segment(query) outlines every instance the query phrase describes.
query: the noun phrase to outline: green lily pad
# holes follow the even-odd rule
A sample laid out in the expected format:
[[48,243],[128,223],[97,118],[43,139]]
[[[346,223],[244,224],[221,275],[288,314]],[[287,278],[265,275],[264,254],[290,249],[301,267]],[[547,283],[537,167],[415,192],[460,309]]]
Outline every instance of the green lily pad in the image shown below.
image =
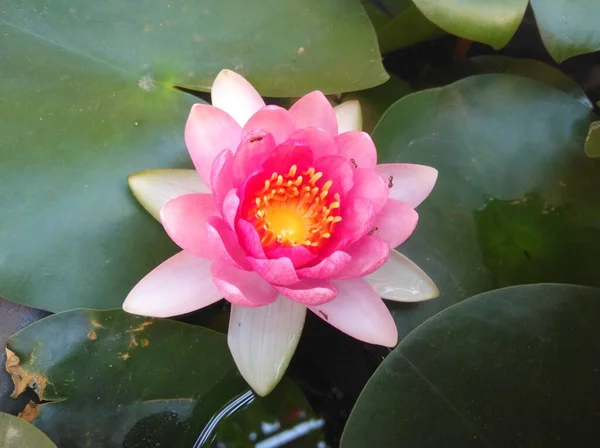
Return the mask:
[[597,336],[597,317],[600,312],[600,290],[578,286],[551,284],[536,284],[506,288],[482,294],[456,305],[428,320],[405,339],[380,366],[363,391],[347,423],[341,444],[342,448],[370,446],[447,447],[535,447],[598,446],[600,415],[595,411],[600,397],[600,341]]
[[565,92],[576,98],[583,104],[592,109],[593,105],[581,87],[572,79],[556,68],[537,60],[524,58],[514,58],[501,55],[482,55],[473,57],[463,61],[458,61],[443,70],[424,77],[418,80],[417,88],[435,87],[442,86],[476,74],[509,74],[529,78],[543,83]]
[[404,96],[414,91],[407,82],[396,76],[392,75],[388,81],[381,85],[373,88],[357,92],[352,92],[342,95],[341,101],[358,100],[361,106],[363,125],[363,131],[371,133],[385,111],[395,102]]
[[[365,8],[375,28],[381,53],[384,54],[443,36],[445,32],[428,20],[413,3],[412,0],[386,0],[388,1],[370,2],[364,2]],[[383,8],[378,6],[378,3],[382,4]]]
[[415,233],[400,249],[430,275],[440,290],[440,298],[420,304],[403,305],[391,304],[401,335],[406,334],[429,317],[450,305],[465,298],[494,288],[522,283],[560,281],[600,287],[600,279],[592,269],[599,254],[600,202],[597,193],[597,180],[600,173],[600,162],[584,156],[583,144],[592,115],[590,109],[576,98],[546,85],[524,78],[506,75],[477,75],[445,87],[413,93],[401,99],[388,110],[374,131],[373,137],[378,149],[380,162],[406,162],[430,165],[439,170],[438,182],[432,194],[418,209],[420,220]]
[[522,20],[528,4],[528,0],[464,0],[451,2],[434,0],[413,0],[415,4],[428,19],[449,33],[468,39],[486,43],[497,49],[506,45],[516,31]]
[[46,435],[24,420],[14,416],[0,412],[0,445],[4,448],[56,448],[56,446]]
[[[101,67],[140,80],[146,75],[144,83],[161,83],[208,91],[217,73],[224,68],[233,69],[247,76],[264,96],[301,96],[311,90],[320,89],[329,94],[370,88],[388,79],[380,60],[374,29],[358,0],[291,0],[284,3],[274,0],[247,3],[236,0],[183,0],[176,2],[157,0],[133,3],[111,0],[96,2],[77,0],[65,4],[47,0],[5,0],[0,8],[3,18],[2,35],[25,35],[41,45],[60,48],[82,60],[93,60]],[[51,81],[70,74],[70,66],[48,60],[40,77]],[[16,46],[12,51],[26,53],[26,41],[4,40],[5,48]],[[24,64],[9,53],[4,60]],[[31,64],[34,54],[28,53],[31,58],[21,57]],[[11,77],[11,72],[2,75]]]
[[[452,2],[432,0],[413,0],[416,5],[428,19],[446,31],[461,37],[488,44],[497,49],[506,45],[513,36],[521,22],[529,0],[463,0],[459,2]],[[571,57],[600,50],[600,30],[597,23],[600,12],[600,3],[595,0],[530,0],[544,45],[555,61],[560,62]]]
[[176,251],[162,229],[137,205],[126,187],[129,173],[151,168],[190,167],[183,140],[183,128],[191,103],[198,100],[170,87],[176,85],[207,90],[218,70],[228,66],[249,75],[263,93],[274,95],[300,95],[313,88],[337,92],[367,88],[386,81],[371,24],[358,1],[293,0],[284,4],[275,0],[246,5],[235,0],[166,2],[153,0],[137,4],[118,1],[57,3],[49,0],[6,0],[0,5],[2,43],[0,83],[0,135],[0,203],[0,294],[14,301],[55,312],[79,307],[102,308],[118,307],[132,286],[150,270]]
[[590,125],[585,143],[585,153],[590,157],[600,157],[600,121],[593,121]]
[[[291,382],[286,383],[273,395],[263,399],[255,398],[239,375],[227,348],[226,336],[200,327],[168,320],[148,319],[127,314],[119,310],[74,310],[51,316],[30,325],[10,338],[7,367],[15,382],[15,397],[27,387],[32,388],[45,403],[40,405],[31,403],[23,412],[59,446],[141,447],[146,446],[192,446],[207,425],[211,421],[211,437],[218,436],[225,439],[232,436],[216,426],[223,418],[234,411],[249,415],[246,420],[253,422],[259,417],[282,422],[291,410],[302,409],[305,413],[304,419],[313,419],[314,415],[302,395]],[[226,406],[233,398],[239,406],[232,408]],[[243,396],[250,396],[253,400],[241,402]],[[287,428],[296,422],[286,421]],[[254,430],[255,426],[241,428]]]
[[595,0],[554,0],[550,1],[538,0],[530,0],[542,39],[546,48],[555,61],[560,62],[571,57],[600,50],[600,29],[597,24],[600,16],[600,3]]

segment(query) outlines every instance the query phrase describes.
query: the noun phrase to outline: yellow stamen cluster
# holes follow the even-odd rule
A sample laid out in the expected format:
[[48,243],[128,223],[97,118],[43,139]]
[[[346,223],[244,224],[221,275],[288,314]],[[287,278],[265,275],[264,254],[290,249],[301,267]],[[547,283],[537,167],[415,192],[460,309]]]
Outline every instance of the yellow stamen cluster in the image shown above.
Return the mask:
[[317,247],[325,240],[331,237],[334,225],[343,219],[335,213],[340,207],[340,197],[338,193],[333,193],[333,198],[329,197],[333,182],[329,180],[323,183],[320,187],[316,185],[323,175],[312,167],[300,173],[296,165],[292,165],[287,173],[283,175],[273,172],[270,178],[264,181],[264,187],[255,193],[250,211],[250,215],[255,227],[261,236],[261,242],[264,247],[276,242],[285,247],[303,245],[307,247]]

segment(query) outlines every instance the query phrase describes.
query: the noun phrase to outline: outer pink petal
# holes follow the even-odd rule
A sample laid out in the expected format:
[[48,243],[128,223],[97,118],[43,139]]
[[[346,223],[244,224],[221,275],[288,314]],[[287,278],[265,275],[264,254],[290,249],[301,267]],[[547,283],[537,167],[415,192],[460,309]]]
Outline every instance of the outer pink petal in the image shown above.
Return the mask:
[[193,162],[203,181],[208,185],[211,180],[211,172],[214,160],[225,148],[235,152],[241,139],[241,127],[231,116],[216,107],[196,103],[192,108],[185,129],[185,141]]
[[275,141],[272,135],[261,130],[257,130],[245,135],[235,155],[233,166],[234,184],[239,187],[251,175],[259,170],[275,148]]
[[387,201],[389,192],[389,187],[378,173],[371,169],[367,168],[358,168],[354,170],[353,187],[349,193],[348,197],[356,198],[358,197],[367,199],[372,202],[374,212],[377,213],[382,209]]
[[380,268],[386,262],[389,257],[390,251],[390,247],[387,242],[375,237],[367,235],[362,238],[357,242],[344,250],[351,257],[351,261],[346,264],[342,270],[337,273],[337,278],[353,278],[362,277],[371,273]]
[[179,246],[186,251],[198,257],[211,259],[213,256],[213,252],[208,242],[208,233],[206,225],[207,219],[212,216],[217,216],[221,214],[216,207],[214,201],[213,196],[209,194],[196,193],[179,196],[171,200],[161,209],[160,214],[161,221],[166,231],[172,240]]
[[385,181],[392,184],[389,193],[389,197],[393,199],[402,201],[415,208],[430,194],[436,182],[438,173],[436,169],[428,166],[412,164],[383,164],[375,166],[376,171],[383,177]]
[[244,126],[243,131],[244,134],[251,132],[260,130],[268,132],[272,134],[275,140],[276,144],[282,144],[292,134],[295,129],[295,119],[293,115],[285,109],[278,106],[268,105],[257,112],[252,116]]
[[210,217],[206,223],[208,241],[213,251],[213,258],[227,261],[240,269],[250,270],[250,266],[246,259],[245,254],[238,242],[235,234],[229,226],[226,221],[218,217]]
[[287,286],[295,284],[299,282],[295,267],[289,258],[266,259],[259,259],[251,257],[248,257],[248,262],[257,273],[268,282],[274,285],[280,285]]
[[303,246],[296,246],[294,247],[278,247],[267,250],[266,254],[268,258],[278,258],[285,257],[290,259],[295,267],[297,269],[301,268],[311,262],[318,256],[310,251],[310,250]]
[[418,213],[410,206],[400,201],[389,199],[382,211],[377,215],[373,224],[375,228],[373,235],[387,242],[391,248],[397,247],[405,241],[413,233],[418,221]]
[[283,295],[294,301],[310,306],[322,304],[333,300],[337,294],[337,290],[330,281],[325,280],[307,279],[303,279],[297,284],[290,286],[275,286],[275,288]]
[[352,261],[352,256],[342,251],[336,251],[322,260],[316,265],[299,269],[297,273],[299,278],[327,279],[336,278],[340,272],[343,272],[346,265]]
[[233,152],[227,149],[218,154],[216,158],[215,158],[211,172],[211,190],[215,199],[215,202],[218,208],[221,208],[226,195],[234,188],[234,181],[233,171],[234,159]]
[[338,135],[338,126],[335,113],[327,98],[319,91],[313,91],[298,100],[290,109],[290,113],[296,117],[296,128],[300,129],[308,127],[320,127],[332,136]]
[[338,153],[349,160],[353,160],[359,168],[374,168],[377,162],[377,155],[376,148],[371,138],[367,133],[358,131],[349,131],[338,135],[334,139],[338,149]]
[[286,142],[290,144],[298,144],[309,147],[313,153],[315,159],[329,155],[336,155],[338,151],[337,147],[332,136],[320,128],[312,127],[308,127],[306,128],[298,129],[290,135]]
[[211,94],[212,104],[217,107],[225,111],[232,117],[242,126],[246,123],[251,116],[265,105],[263,100],[260,95],[248,81],[238,74],[230,70],[222,70],[218,75],[212,85]]
[[333,326],[356,339],[369,343],[392,347],[396,345],[398,340],[397,328],[393,318],[388,309],[380,298],[365,280],[361,279],[335,280],[334,284],[339,291],[338,295],[333,301],[316,306],[310,306],[309,309]]
[[155,317],[169,317],[188,313],[212,304],[222,298],[221,292],[217,289],[210,276],[210,267],[211,261],[196,257],[186,252],[180,252],[164,262],[144,277],[129,293],[123,305],[123,309],[129,313]]
[[256,272],[240,270],[225,261],[217,260],[212,264],[211,271],[212,278],[216,286],[220,291],[225,299],[234,304],[253,307],[266,305],[273,302],[279,293],[259,276]]

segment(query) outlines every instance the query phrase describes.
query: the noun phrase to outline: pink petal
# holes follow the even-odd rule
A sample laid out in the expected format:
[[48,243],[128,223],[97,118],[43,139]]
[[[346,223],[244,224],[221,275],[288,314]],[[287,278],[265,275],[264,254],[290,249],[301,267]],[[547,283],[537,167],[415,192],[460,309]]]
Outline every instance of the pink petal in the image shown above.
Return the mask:
[[354,162],[360,168],[371,168],[375,167],[377,160],[377,154],[375,146],[370,136],[366,132],[350,131],[338,135],[334,139],[337,146],[338,154]]
[[261,169],[263,165],[275,148],[275,141],[272,135],[260,130],[246,134],[235,155],[233,167],[234,184],[239,187],[250,175]]
[[207,306],[221,299],[222,295],[213,282],[209,274],[211,261],[204,259],[198,258],[186,252],[180,252],[161,264],[143,278],[129,293],[123,305],[123,309],[129,313],[155,317],[168,317],[185,314]]
[[208,219],[206,223],[208,241],[212,250],[212,258],[228,261],[235,266],[242,269],[250,270],[250,266],[246,259],[245,254],[238,242],[235,234],[223,218],[213,216]]
[[337,275],[337,278],[353,278],[362,277],[371,273],[380,268],[388,259],[390,252],[390,247],[388,243],[375,237],[367,235],[343,251],[352,258]]
[[323,177],[315,184],[320,187],[326,182],[330,180],[333,182],[332,186],[329,190],[332,195],[337,192],[342,198],[352,189],[353,185],[354,168],[352,166],[350,161],[339,155],[329,155],[320,158],[314,162],[314,169],[323,173]]
[[247,257],[248,261],[252,268],[256,272],[269,283],[276,285],[288,286],[298,283],[299,280],[294,266],[290,259],[286,258],[268,259],[259,259],[251,257]]
[[293,247],[277,247],[266,250],[267,257],[272,259],[285,257],[290,259],[296,269],[301,268],[313,260],[318,256],[303,246],[295,246]]
[[212,104],[228,113],[232,117],[242,126],[246,123],[251,116],[265,105],[263,100],[260,95],[248,81],[238,74],[230,70],[222,70],[217,76],[212,86],[211,93]]
[[342,210],[342,221],[336,224],[329,244],[327,248],[329,254],[337,250],[342,250],[357,241],[372,229],[375,216],[371,201],[363,198],[354,198],[345,201]]
[[334,281],[334,284],[339,291],[338,295],[333,301],[316,306],[310,306],[309,309],[333,326],[352,337],[365,342],[390,347],[396,346],[398,339],[398,333],[393,317],[383,302],[364,279],[351,279]]
[[358,168],[354,170],[353,187],[347,197],[357,198],[358,197],[367,199],[372,201],[374,213],[378,213],[384,206],[388,199],[389,187],[384,181],[382,177],[374,170],[366,168]]
[[221,208],[226,195],[234,188],[234,177],[233,172],[234,160],[234,156],[232,151],[225,149],[215,158],[211,171],[211,188],[217,207]]
[[375,228],[373,235],[387,242],[391,248],[395,248],[404,242],[413,233],[418,221],[418,213],[410,206],[400,201],[389,199],[381,212],[377,215],[373,224]]
[[320,127],[332,136],[338,135],[338,126],[335,113],[327,98],[319,91],[313,91],[298,100],[289,110],[296,120],[296,129],[300,129],[308,127]]
[[308,279],[304,279],[294,285],[290,286],[274,286],[281,294],[294,301],[310,306],[316,305],[328,302],[334,299],[337,294],[337,290],[330,281],[326,280]]
[[206,224],[208,218],[212,216],[218,216],[220,214],[215,205],[212,195],[199,193],[183,195],[171,200],[161,209],[160,213],[161,221],[167,233],[174,242],[183,249],[197,257],[212,259],[213,253],[208,243],[208,234]]
[[276,144],[282,144],[292,134],[295,129],[295,119],[293,115],[285,109],[278,106],[270,105],[264,107],[253,115],[244,126],[243,131],[244,134],[251,132],[260,130],[268,132],[272,134]]
[[337,155],[338,150],[333,138],[330,134],[319,128],[313,127],[309,127],[305,128],[299,129],[292,133],[286,141],[289,144],[298,144],[309,147],[313,153],[315,159],[329,155]]
[[436,169],[428,166],[412,164],[383,164],[375,166],[376,171],[383,177],[385,181],[392,184],[389,193],[390,198],[404,202],[414,208],[418,206],[431,192],[436,182],[438,173]]
[[192,160],[203,181],[208,184],[211,179],[211,172],[214,160],[225,148],[235,152],[241,139],[241,127],[231,116],[216,107],[196,103],[192,108],[185,129],[185,141]]
[[253,225],[245,219],[239,219],[236,223],[236,227],[238,238],[242,247],[245,249],[246,253],[252,256],[252,257],[262,259],[267,258],[261,243],[261,238]]
[[341,271],[343,272],[346,265],[352,261],[352,257],[348,254],[342,251],[336,251],[322,260],[316,265],[299,269],[297,273],[299,278],[328,279],[335,278]]
[[[287,173],[292,165],[296,165],[299,173],[313,166],[313,154],[310,148],[297,142],[289,143],[286,142],[276,147],[263,166],[263,170],[267,175],[267,179],[274,172],[281,173]],[[264,179],[260,184],[261,188],[264,183]]]
[[221,212],[223,217],[232,229],[236,226],[235,225],[237,213],[239,209],[240,203],[240,199],[237,193],[237,189],[231,189],[223,201]]
[[247,271],[238,269],[226,261],[218,260],[212,264],[211,271],[212,278],[216,286],[220,291],[225,299],[234,304],[253,307],[266,305],[275,301],[278,295],[277,291],[256,273],[252,271]]

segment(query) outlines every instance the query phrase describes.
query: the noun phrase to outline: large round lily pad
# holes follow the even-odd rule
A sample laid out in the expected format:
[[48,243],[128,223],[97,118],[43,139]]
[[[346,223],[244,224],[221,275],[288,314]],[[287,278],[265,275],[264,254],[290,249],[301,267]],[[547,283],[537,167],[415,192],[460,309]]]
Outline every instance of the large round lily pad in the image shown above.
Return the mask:
[[597,336],[597,317],[600,313],[600,290],[577,286],[549,284],[512,287],[485,293],[454,306],[427,321],[407,337],[380,366],[363,391],[348,421],[342,441],[342,448],[371,446],[392,447],[501,447],[518,446],[523,448],[576,446],[587,447],[600,445],[598,403],[600,399],[600,341]]
[[[40,405],[30,403],[21,414],[45,433],[59,446],[146,447],[159,443],[165,446],[192,446],[210,422],[209,437],[225,441],[238,439],[240,430],[250,433],[260,428],[257,419],[270,422],[279,421],[282,431],[315,417],[300,391],[290,382],[285,382],[269,397],[262,399],[254,396],[240,376],[228,350],[225,335],[206,329],[169,320],[147,319],[127,314],[119,310],[96,311],[90,310],[74,310],[50,316],[30,325],[9,339],[6,368],[15,383],[14,397],[31,387],[45,403]],[[238,424],[233,432],[221,422],[227,416],[231,417],[235,411]],[[304,414],[289,418],[290,414],[301,410]],[[227,407],[233,401],[240,406]],[[309,437],[319,437],[318,431]]]
[[376,86],[387,79],[378,51],[375,33],[358,0],[309,0],[245,2],[201,0],[125,2],[119,0],[58,2],[50,0],[6,0],[0,4],[2,47],[0,58],[0,161],[0,294],[14,301],[55,312],[79,307],[106,308],[118,307],[132,286],[155,266],[174,253],[175,248],[158,224],[142,211],[128,191],[126,180],[129,174],[149,168],[190,167],[183,140],[184,123],[194,98],[172,88],[173,84],[207,91],[219,69],[228,68],[247,74],[263,94],[297,96],[314,89],[337,93]]
[[32,425],[28,423],[24,420],[14,416],[0,412],[0,445],[4,448],[56,448],[56,445],[46,436]]
[[399,249],[427,271],[442,293],[439,299],[416,305],[392,305],[401,334],[405,334],[426,319],[447,306],[472,295],[499,287],[524,283],[556,281],[595,286],[600,285],[595,264],[600,255],[600,199],[597,193],[597,180],[600,175],[600,161],[586,157],[583,147],[591,114],[590,108],[575,97],[546,85],[524,78],[506,75],[478,75],[441,88],[422,91],[403,97],[388,110],[375,129],[373,136],[378,148],[380,161],[422,163],[439,169],[438,182],[432,194],[418,209],[420,220],[414,235]]

